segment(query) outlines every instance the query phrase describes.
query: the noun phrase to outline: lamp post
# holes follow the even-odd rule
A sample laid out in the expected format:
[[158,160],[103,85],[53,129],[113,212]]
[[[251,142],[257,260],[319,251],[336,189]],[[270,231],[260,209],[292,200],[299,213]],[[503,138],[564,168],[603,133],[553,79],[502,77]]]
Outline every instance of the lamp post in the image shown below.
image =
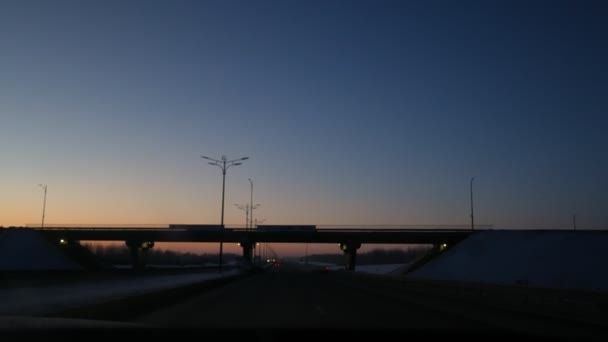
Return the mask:
[[257,226],[257,225],[265,222],[267,220],[265,219],[255,219],[255,226]]
[[234,204],[238,209],[243,210],[245,211],[246,215],[246,222],[245,227],[247,230],[249,223],[249,205],[244,205]]
[[250,207],[249,224],[249,229],[253,229],[254,227],[253,210],[258,208],[261,205],[259,204],[253,204],[253,182],[251,178],[247,179],[249,180],[251,186],[250,195],[250,204],[249,209]]
[[[220,160],[215,159],[205,156],[201,156],[201,158],[211,161],[207,164],[218,166],[222,171],[223,180],[222,185],[222,193],[221,216],[221,225],[223,229],[224,223],[224,213],[225,185],[226,171],[229,167],[233,166],[242,165],[241,161],[249,159],[249,157],[245,157],[237,159],[231,160],[227,160],[226,156],[222,156]],[[220,241],[219,260],[219,272],[222,273],[223,244],[223,240]]]
[[44,193],[43,205],[42,218],[41,229],[44,229],[45,211],[46,204],[47,190],[47,185],[45,184],[39,184],[39,186],[43,189]]
[[249,228],[253,228],[253,189],[253,182],[251,178],[248,178],[249,181],[251,186],[250,197],[250,201],[251,215],[250,219],[248,223]]
[[471,215],[470,213],[471,219],[471,230],[474,230],[474,218],[473,199],[473,186],[474,176],[470,181],[470,199]]
[[[260,260],[260,262],[263,258],[263,249],[265,246],[265,244],[260,243],[260,248],[258,253]],[[259,219],[261,220],[255,219],[255,225],[257,228],[257,225],[262,223],[266,221],[265,219]],[[252,229],[254,228],[252,225]],[[258,206],[260,205],[255,205]]]

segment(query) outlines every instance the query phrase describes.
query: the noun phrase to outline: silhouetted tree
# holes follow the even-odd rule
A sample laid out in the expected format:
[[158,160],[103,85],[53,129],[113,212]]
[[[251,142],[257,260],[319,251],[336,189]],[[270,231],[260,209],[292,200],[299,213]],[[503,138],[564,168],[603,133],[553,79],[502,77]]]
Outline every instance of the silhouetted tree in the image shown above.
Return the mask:
[[[415,246],[404,249],[382,249],[378,248],[364,253],[358,253],[357,258],[357,264],[361,265],[372,264],[388,264],[407,263],[426,253],[432,246]],[[309,257],[309,261],[341,264],[344,262],[344,254],[314,254]]]
[[[147,264],[166,265],[204,265],[207,263],[217,263],[218,254],[197,254],[189,252],[180,252],[155,248],[148,250],[147,259]],[[125,246],[115,245],[101,245],[83,244],[104,263],[112,265],[123,264],[127,264],[131,262],[131,257],[129,249]],[[237,257],[233,254],[225,254],[226,261]]]

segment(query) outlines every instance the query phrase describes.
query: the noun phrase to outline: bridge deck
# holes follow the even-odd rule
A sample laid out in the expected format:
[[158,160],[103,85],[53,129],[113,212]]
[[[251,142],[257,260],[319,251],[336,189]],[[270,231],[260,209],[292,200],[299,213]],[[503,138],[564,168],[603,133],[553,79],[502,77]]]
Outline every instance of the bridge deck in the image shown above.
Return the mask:
[[36,229],[51,238],[84,241],[120,241],[133,240],[163,242],[264,242],[287,243],[341,243],[352,242],[382,244],[421,243],[452,243],[460,241],[475,232],[470,230],[460,229],[449,229],[407,228],[403,229],[391,228],[323,228],[312,231],[266,231],[262,232],[240,228],[230,228],[215,230],[149,228],[145,227],[56,227],[41,229]]

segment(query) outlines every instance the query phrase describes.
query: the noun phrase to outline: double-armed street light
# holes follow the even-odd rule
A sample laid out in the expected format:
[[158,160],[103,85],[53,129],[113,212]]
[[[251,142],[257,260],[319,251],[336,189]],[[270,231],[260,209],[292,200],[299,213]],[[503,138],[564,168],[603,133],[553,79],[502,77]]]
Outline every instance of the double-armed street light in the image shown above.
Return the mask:
[[253,204],[253,182],[251,178],[248,178],[249,181],[251,186],[250,197],[250,204],[249,208],[250,208],[249,227],[250,229],[254,229],[254,224],[253,226],[254,221],[253,216],[253,210],[258,208],[261,205],[259,204]]
[[249,213],[250,207],[248,204],[244,205],[234,204],[239,210],[244,210],[246,215],[245,228],[246,229],[248,229],[249,223]]
[[[227,169],[233,166],[237,166],[242,164],[241,162],[245,160],[249,159],[249,157],[245,157],[232,160],[228,160],[226,156],[222,156],[220,160],[212,158],[205,156],[201,156],[201,158],[211,161],[207,164],[218,166],[222,171],[223,180],[222,183],[222,193],[221,216],[221,223],[222,229],[224,226],[224,215],[225,183],[226,173]],[[223,246],[223,242],[221,239],[220,243],[219,260],[219,272],[222,272]]]

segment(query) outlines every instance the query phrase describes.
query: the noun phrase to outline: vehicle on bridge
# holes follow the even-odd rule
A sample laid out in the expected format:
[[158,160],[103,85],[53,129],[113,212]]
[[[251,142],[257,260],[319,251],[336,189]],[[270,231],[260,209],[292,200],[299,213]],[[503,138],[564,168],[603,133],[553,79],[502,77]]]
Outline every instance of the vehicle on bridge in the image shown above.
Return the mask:
[[256,231],[261,232],[289,232],[308,233],[317,232],[316,225],[259,225],[256,227]]
[[198,231],[220,231],[224,230],[224,226],[222,225],[215,225],[195,224],[170,224],[169,227],[171,229],[193,230]]

